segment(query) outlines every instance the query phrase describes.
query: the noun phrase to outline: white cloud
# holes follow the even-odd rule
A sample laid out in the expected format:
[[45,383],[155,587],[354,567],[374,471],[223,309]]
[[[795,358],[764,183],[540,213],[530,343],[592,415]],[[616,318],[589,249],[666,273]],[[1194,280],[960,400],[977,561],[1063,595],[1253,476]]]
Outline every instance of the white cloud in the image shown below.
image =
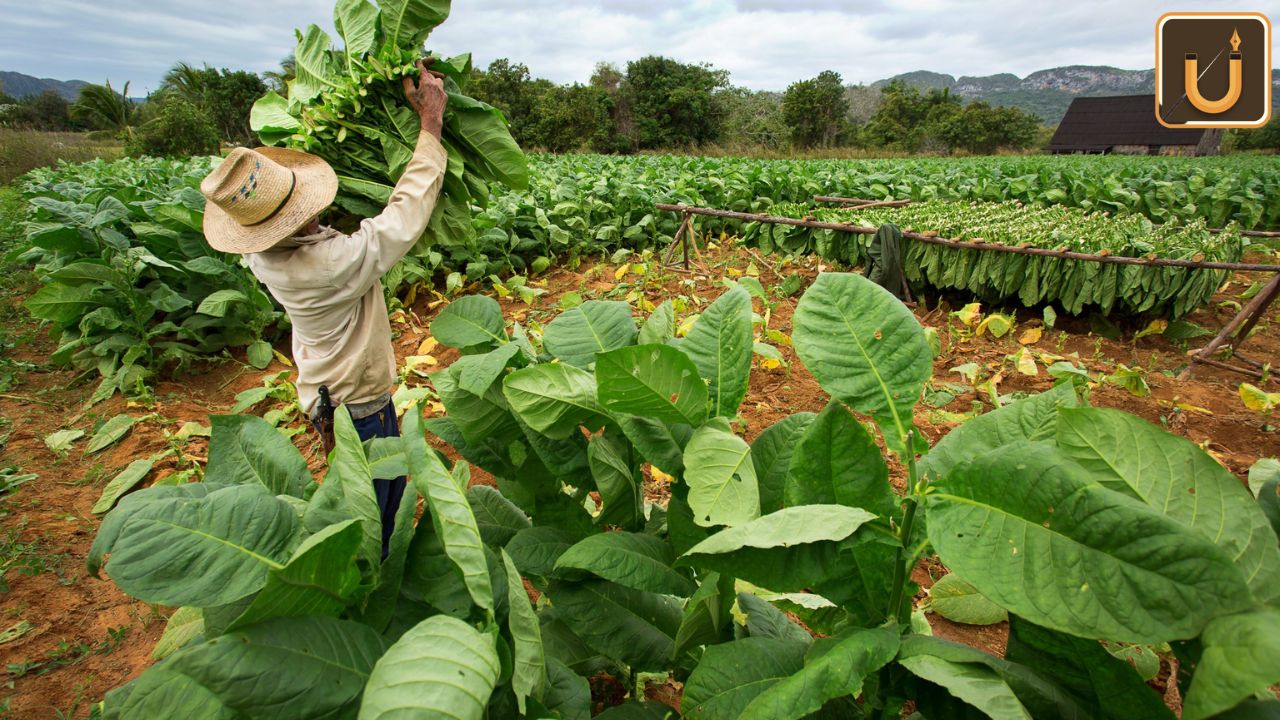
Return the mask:
[[[535,75],[560,82],[585,81],[598,61],[621,63],[649,54],[663,54],[688,62],[704,61],[730,71],[733,84],[775,90],[829,68],[838,71],[850,82],[868,82],[921,68],[956,75],[1019,74],[1065,64],[1103,64],[1135,69],[1151,67],[1154,22],[1170,5],[1153,1],[1081,0],[1071,3],[1006,0],[560,0],[455,0],[452,18],[433,35],[428,45],[448,55],[472,50],[479,65],[504,56],[527,64]],[[272,69],[293,48],[293,29],[314,22],[331,31],[332,0],[136,0],[103,3],[89,0],[0,0],[0,68],[39,76],[96,81],[133,79],[136,93],[154,89],[167,68],[178,61],[260,71]],[[1264,0],[1251,5],[1280,22],[1280,0]],[[1239,9],[1234,0],[1202,0],[1197,9]]]

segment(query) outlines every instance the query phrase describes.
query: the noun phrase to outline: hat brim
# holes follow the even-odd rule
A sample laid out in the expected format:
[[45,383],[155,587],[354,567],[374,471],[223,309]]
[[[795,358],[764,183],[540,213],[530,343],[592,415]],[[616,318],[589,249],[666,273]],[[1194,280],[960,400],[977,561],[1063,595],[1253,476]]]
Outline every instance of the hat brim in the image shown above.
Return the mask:
[[242,225],[211,201],[206,203],[203,222],[204,233],[210,246],[219,251],[240,254],[245,254],[265,251],[295,234],[297,230],[332,204],[338,190],[338,179],[332,167],[321,158],[303,152],[281,148],[259,147],[256,151],[294,172],[296,180],[291,194],[282,206],[264,221],[253,225]]

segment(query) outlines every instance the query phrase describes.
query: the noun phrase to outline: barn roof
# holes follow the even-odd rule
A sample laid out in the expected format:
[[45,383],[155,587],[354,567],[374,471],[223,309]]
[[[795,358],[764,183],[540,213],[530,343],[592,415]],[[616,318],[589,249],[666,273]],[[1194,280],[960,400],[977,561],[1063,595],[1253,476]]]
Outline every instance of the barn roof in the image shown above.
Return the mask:
[[1197,145],[1206,130],[1199,129],[1177,129],[1164,127],[1156,120],[1154,112],[1155,102],[1154,94],[1105,97],[1078,97],[1073,100],[1049,145],[1050,151],[1105,151],[1114,146],[1127,145],[1165,146],[1170,145]]

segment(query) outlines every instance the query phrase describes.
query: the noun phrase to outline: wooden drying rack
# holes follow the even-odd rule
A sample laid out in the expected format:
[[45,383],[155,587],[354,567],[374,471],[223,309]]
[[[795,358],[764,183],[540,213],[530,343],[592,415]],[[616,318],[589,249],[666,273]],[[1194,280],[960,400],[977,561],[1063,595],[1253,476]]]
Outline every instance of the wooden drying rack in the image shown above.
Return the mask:
[[[1207,345],[1191,354],[1189,364],[1180,376],[1180,380],[1189,378],[1196,364],[1203,364],[1260,379],[1266,377],[1268,369],[1264,364],[1241,355],[1238,350],[1258,322],[1280,295],[1280,265],[1175,259],[1169,258],[1103,255],[983,242],[962,241],[913,232],[902,232],[902,237],[921,242],[960,249],[1040,256],[1099,263],[1163,267],[1272,273],[1272,278]],[[837,223],[740,212],[676,204],[656,203],[656,209],[682,214],[683,220],[664,256],[664,265],[669,267],[677,245],[683,248],[683,271],[691,271],[690,246],[704,271],[705,267],[692,225],[693,215],[771,224],[779,224],[857,234],[874,234],[878,228],[858,225],[852,222]],[[814,201],[842,204],[853,210],[877,207],[901,207],[911,204],[910,200],[870,200],[832,196],[815,196]],[[1246,366],[1234,365],[1212,357],[1225,349],[1229,350],[1232,358],[1242,361]],[[1250,237],[1280,237],[1280,232],[1260,231],[1240,231]],[[1239,342],[1229,342],[1238,336]]]

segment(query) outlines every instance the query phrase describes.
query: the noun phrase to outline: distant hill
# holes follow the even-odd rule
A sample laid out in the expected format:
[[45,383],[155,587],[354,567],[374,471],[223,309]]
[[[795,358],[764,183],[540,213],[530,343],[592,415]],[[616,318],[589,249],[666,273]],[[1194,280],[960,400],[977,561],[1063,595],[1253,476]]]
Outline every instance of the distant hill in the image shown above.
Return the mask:
[[90,83],[79,80],[62,81],[46,78],[38,78],[20,73],[8,71],[0,71],[0,88],[4,93],[16,98],[42,94],[47,90],[53,90],[68,101],[76,100],[81,89]]
[[[976,77],[972,76],[959,77],[923,70],[901,74],[873,83],[871,87],[880,88],[896,79],[922,90],[950,88],[952,92],[970,100],[980,99],[995,105],[1018,107],[1037,116],[1049,125],[1058,124],[1074,97],[1143,94],[1154,93],[1154,70],[1126,70],[1112,67],[1075,65],[1036,71],[1023,78],[1007,73]],[[1280,70],[1273,70],[1273,101],[1280,102]]]

